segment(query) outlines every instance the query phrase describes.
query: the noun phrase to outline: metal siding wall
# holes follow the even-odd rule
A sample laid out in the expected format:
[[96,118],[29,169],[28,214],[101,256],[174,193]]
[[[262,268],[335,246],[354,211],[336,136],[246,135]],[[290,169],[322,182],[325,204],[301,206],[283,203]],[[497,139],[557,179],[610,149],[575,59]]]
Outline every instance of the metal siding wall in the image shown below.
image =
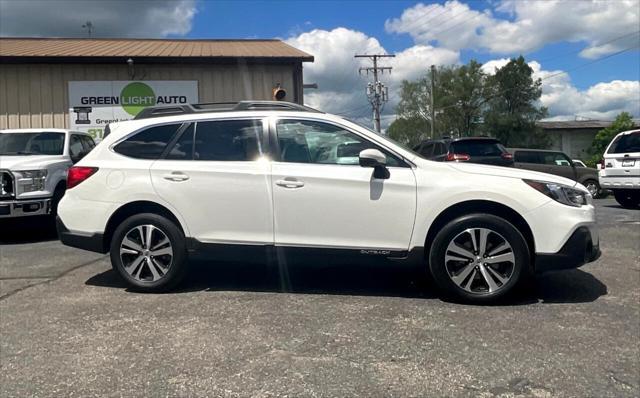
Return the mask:
[[[39,127],[68,128],[68,81],[130,80],[127,66],[106,64],[2,64],[0,68],[0,129],[11,128],[34,128]],[[135,79],[146,80],[198,80],[199,101],[206,102],[240,101],[244,99],[269,100],[272,96],[272,89],[278,82],[287,92],[287,100],[294,101],[294,83],[293,79],[295,64],[240,64],[234,65],[135,65]]]

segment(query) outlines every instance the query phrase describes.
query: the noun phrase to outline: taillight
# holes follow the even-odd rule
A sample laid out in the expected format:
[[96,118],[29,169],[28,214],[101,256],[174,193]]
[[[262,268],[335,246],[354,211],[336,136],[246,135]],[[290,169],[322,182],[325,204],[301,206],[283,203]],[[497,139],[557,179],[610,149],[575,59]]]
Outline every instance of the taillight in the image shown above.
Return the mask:
[[501,154],[501,157],[506,160],[513,160],[513,154],[506,152]]
[[601,159],[600,164],[600,169],[604,169],[606,168],[605,159],[603,159],[605,158]]
[[68,169],[66,185],[67,189],[71,189],[87,179],[96,172],[98,171],[98,167],[92,167],[74,166]]
[[470,156],[468,154],[464,154],[448,153],[446,159],[446,161],[466,161],[470,160]]

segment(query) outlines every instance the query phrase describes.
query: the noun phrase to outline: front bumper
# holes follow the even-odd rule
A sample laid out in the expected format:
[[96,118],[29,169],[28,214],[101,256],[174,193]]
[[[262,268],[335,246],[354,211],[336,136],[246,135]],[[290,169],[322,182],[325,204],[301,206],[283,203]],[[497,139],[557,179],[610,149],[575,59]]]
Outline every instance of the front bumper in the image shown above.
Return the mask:
[[0,201],[0,219],[5,218],[12,218],[28,216],[46,215],[51,213],[51,198],[42,198],[40,199],[28,199],[22,200]]
[[542,272],[575,268],[579,267],[587,263],[597,260],[601,254],[599,247],[599,242],[593,242],[591,231],[587,227],[583,226],[576,229],[558,253],[548,254],[536,254],[535,269],[538,273]]

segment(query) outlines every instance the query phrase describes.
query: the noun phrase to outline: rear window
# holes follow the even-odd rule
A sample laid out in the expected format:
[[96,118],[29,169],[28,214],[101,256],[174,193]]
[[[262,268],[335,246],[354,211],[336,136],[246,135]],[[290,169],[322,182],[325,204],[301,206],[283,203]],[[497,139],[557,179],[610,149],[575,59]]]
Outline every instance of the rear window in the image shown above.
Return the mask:
[[114,147],[114,151],[128,157],[143,159],[150,159],[154,160],[159,158],[171,140],[181,124],[169,124],[167,125],[155,126],[142,131],[125,140]]
[[610,146],[607,153],[611,154],[615,154],[636,152],[640,152],[640,132],[634,132],[634,133],[623,135],[616,137]]
[[467,141],[460,141],[452,142],[450,152],[458,154],[466,154],[472,156],[499,156],[507,150],[497,141],[473,140],[469,140]]

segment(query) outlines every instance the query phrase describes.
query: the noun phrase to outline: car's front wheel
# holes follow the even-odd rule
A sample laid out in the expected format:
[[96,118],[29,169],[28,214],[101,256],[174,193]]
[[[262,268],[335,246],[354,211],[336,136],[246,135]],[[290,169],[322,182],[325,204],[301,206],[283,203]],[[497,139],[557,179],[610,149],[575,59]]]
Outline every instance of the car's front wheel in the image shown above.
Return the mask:
[[520,281],[529,274],[530,255],[526,240],[516,227],[500,217],[484,214],[470,214],[452,220],[441,229],[436,236],[431,247],[429,258],[430,271],[439,287],[448,293],[462,300],[472,302],[491,302],[503,297],[513,291]]
[[583,183],[583,184],[587,189],[594,199],[595,198],[600,198],[602,195],[602,191],[598,181],[594,180],[588,180]]
[[177,285],[183,277],[186,271],[187,259],[184,233],[170,220],[157,214],[140,214],[129,217],[116,228],[111,242],[110,253],[112,265],[127,282],[138,291],[157,292],[169,290]]
[[640,190],[621,189],[623,190],[613,190],[616,201],[625,208],[630,209],[635,209],[640,208]]

